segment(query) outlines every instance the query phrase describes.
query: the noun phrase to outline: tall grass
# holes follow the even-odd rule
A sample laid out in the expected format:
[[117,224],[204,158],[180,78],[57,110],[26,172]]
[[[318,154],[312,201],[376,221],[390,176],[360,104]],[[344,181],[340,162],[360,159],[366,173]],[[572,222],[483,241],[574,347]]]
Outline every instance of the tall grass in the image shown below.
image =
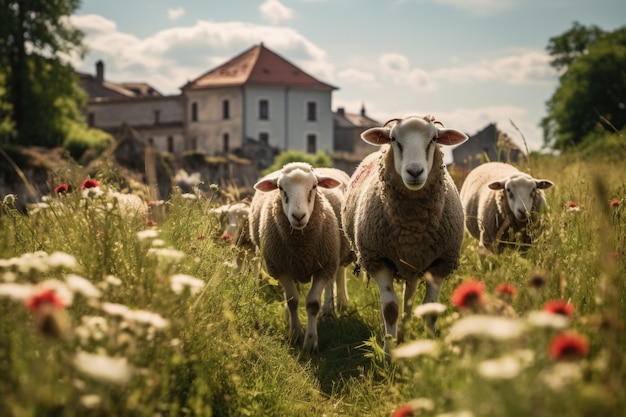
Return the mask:
[[[105,195],[84,197],[78,177],[55,179],[77,185],[67,194],[51,196],[48,207],[29,215],[16,211],[8,195],[0,207],[0,408],[6,416],[62,415],[67,416],[257,416],[364,416],[413,415],[522,416],[620,415],[624,408],[626,289],[625,255],[626,239],[626,173],[616,161],[537,156],[528,161],[534,176],[552,179],[557,185],[546,193],[550,207],[543,217],[544,228],[527,251],[508,250],[499,255],[480,256],[476,242],[466,235],[459,269],[446,281],[439,300],[447,307],[438,320],[441,335],[428,349],[389,359],[381,349],[383,339],[378,291],[362,277],[349,277],[350,309],[340,316],[319,321],[320,353],[312,357],[303,356],[299,348],[288,346],[281,288],[268,278],[259,285],[249,264],[238,272],[225,265],[235,249],[219,241],[219,220],[208,213],[213,196],[174,193],[165,205],[152,207],[148,217],[130,215]],[[516,316],[502,323],[522,327],[514,337],[490,334],[498,329],[471,328],[465,337],[455,337],[469,318],[480,318],[489,327],[489,317],[454,306],[450,298],[459,285],[471,279],[482,282],[491,301],[498,299],[497,285],[511,283],[517,292],[509,303]],[[573,351],[568,360],[551,357],[549,349],[552,339],[565,331],[588,340],[588,353]],[[562,300],[575,309],[572,317],[538,326],[531,318],[551,300]],[[404,346],[429,339],[422,318],[413,317]],[[33,305],[33,297],[53,287],[60,300]],[[111,179],[99,177],[104,191]]]

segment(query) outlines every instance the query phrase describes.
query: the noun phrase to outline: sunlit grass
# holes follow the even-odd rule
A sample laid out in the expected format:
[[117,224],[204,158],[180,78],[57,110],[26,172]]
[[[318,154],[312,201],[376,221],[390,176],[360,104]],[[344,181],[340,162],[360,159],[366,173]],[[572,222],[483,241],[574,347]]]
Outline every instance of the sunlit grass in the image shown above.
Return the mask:
[[[543,157],[529,162],[534,176],[552,179],[557,185],[546,193],[550,207],[542,220],[544,228],[527,251],[507,250],[499,255],[480,256],[477,242],[466,235],[459,269],[450,276],[441,292],[438,324],[441,336],[431,340],[421,317],[414,316],[401,349],[389,358],[382,349],[381,315],[377,287],[361,276],[348,279],[350,305],[346,313],[319,321],[320,353],[310,358],[288,343],[281,289],[272,280],[255,281],[251,263],[237,272],[225,264],[235,249],[220,241],[219,219],[209,214],[215,196],[201,193],[188,195],[175,190],[167,203],[151,205],[144,214],[131,213],[109,196],[118,183],[108,174],[96,178],[104,194],[86,198],[74,170],[54,180],[72,185],[69,192],[49,197],[37,212],[27,215],[14,210],[10,197],[3,196],[0,211],[0,407],[6,415],[122,416],[155,415],[385,416],[410,410],[416,415],[529,416],[616,415],[624,409],[626,289],[625,255],[626,239],[626,172],[616,163]],[[466,308],[452,304],[453,294],[460,284],[473,280],[485,285],[467,287],[481,293],[477,304]],[[507,299],[497,291],[500,284],[508,284],[515,290]],[[550,313],[555,299],[562,303],[566,315]],[[418,305],[423,293],[423,285],[417,292]]]

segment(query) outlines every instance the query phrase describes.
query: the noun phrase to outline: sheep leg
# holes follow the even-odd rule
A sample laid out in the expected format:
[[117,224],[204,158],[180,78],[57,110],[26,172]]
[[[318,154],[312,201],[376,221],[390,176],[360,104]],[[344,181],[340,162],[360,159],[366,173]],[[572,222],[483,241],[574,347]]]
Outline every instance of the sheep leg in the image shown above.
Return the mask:
[[343,312],[347,310],[348,304],[347,280],[346,277],[346,269],[344,266],[340,266],[337,271],[335,280],[337,289],[337,308],[339,312]]
[[385,352],[390,353],[391,347],[387,336],[389,335],[392,339],[396,339],[397,335],[397,326],[399,311],[399,301],[394,289],[394,273],[386,267],[372,274],[380,292],[381,306],[385,335],[384,348]]
[[332,282],[332,279],[325,277],[319,277],[315,276],[313,280],[311,288],[307,296],[306,304],[307,318],[307,326],[304,341],[303,349],[305,353],[310,354],[318,351],[317,317],[320,309],[320,304],[322,291],[327,282]]
[[[424,298],[422,304],[430,303],[434,303],[438,302],[439,293],[443,281],[443,277],[436,275],[428,273],[425,280],[426,284],[426,289]],[[426,322],[428,330],[434,338],[438,336],[438,332],[436,328],[437,315],[428,315],[426,318]]]
[[334,297],[334,284],[335,284],[333,280],[328,280],[325,286],[324,291],[324,300],[322,310],[322,315],[326,317],[333,317],[335,308]]
[[298,289],[293,280],[289,277],[282,276],[278,280],[284,288],[286,304],[286,310],[289,322],[289,342],[294,345],[298,343],[302,339],[303,333],[302,325],[301,324],[298,313],[299,295]]
[[404,333],[409,324],[412,315],[413,303],[418,283],[417,279],[410,279],[405,282],[404,289],[404,294],[403,296],[404,302],[402,319],[402,323],[398,330],[398,343],[403,342],[404,338]]

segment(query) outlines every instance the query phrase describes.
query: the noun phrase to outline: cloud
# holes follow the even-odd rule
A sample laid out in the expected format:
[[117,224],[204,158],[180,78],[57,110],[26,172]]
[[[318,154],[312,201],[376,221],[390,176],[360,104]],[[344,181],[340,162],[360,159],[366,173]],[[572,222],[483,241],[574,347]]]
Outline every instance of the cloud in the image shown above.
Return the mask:
[[347,68],[349,69],[342,70],[338,72],[336,77],[341,83],[350,84],[359,84],[364,87],[379,87],[375,74],[358,69],[352,68]]
[[292,19],[294,14],[293,10],[286,7],[278,0],[267,0],[258,7],[264,19],[269,21],[273,24],[278,24],[285,20]]
[[173,9],[168,9],[167,14],[168,12],[168,18],[171,20],[175,20],[181,17],[185,14],[185,10],[181,7]]
[[484,16],[496,14],[501,11],[511,9],[516,7],[518,0],[434,0],[437,3],[454,7],[471,14],[475,16]]

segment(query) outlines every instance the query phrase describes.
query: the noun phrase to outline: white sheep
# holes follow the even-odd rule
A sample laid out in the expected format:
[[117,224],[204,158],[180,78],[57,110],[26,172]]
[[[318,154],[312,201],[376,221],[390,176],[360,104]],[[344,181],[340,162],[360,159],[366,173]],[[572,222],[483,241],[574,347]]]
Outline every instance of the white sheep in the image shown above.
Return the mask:
[[249,226],[250,199],[244,199],[236,203],[227,204],[211,209],[210,212],[219,216],[221,220],[222,230],[220,238],[223,241],[232,243],[237,249],[237,253],[230,265],[236,269],[240,270],[246,258],[255,251],[255,247],[250,237]]
[[521,172],[515,167],[509,164],[494,162],[481,164],[470,172],[461,187],[460,194],[465,213],[465,219],[466,228],[471,235],[479,240],[479,249],[482,253],[499,252],[501,245],[513,243],[507,241],[510,231],[522,245],[529,245],[532,241],[529,232],[530,224],[536,221],[536,215],[543,207],[547,206],[543,190],[550,188],[554,185],[552,181],[544,179],[536,179],[529,175]]
[[[304,333],[303,350],[308,353],[318,350],[317,318],[320,308],[321,294],[327,282],[332,281],[340,265],[340,233],[338,221],[330,203],[321,190],[341,186],[341,181],[332,177],[317,174],[310,164],[298,162],[294,162],[285,165],[282,169],[262,178],[253,186],[256,190],[251,203],[249,220],[251,237],[264,263],[267,272],[281,284],[284,290],[289,321],[289,339],[293,344],[301,340]],[[312,277],[312,284],[306,300],[307,322],[306,332],[304,332],[298,315],[299,294],[296,282],[309,283]]]
[[[381,299],[381,306],[385,333],[402,342],[402,326],[398,330],[399,303],[394,288],[394,277],[405,281],[403,325],[410,319],[413,300],[419,280],[429,271],[423,303],[437,302],[442,280],[458,267],[463,233],[463,212],[457,189],[446,169],[439,144],[456,145],[468,139],[461,131],[436,126],[433,116],[412,117],[388,121],[384,126],[366,130],[361,136],[364,141],[382,148],[366,157],[355,171],[348,186],[346,202],[342,211],[344,230],[356,254],[356,261],[377,284]],[[436,335],[435,318],[431,317],[427,323],[430,331]],[[390,346],[386,336],[384,347],[388,353]]]

